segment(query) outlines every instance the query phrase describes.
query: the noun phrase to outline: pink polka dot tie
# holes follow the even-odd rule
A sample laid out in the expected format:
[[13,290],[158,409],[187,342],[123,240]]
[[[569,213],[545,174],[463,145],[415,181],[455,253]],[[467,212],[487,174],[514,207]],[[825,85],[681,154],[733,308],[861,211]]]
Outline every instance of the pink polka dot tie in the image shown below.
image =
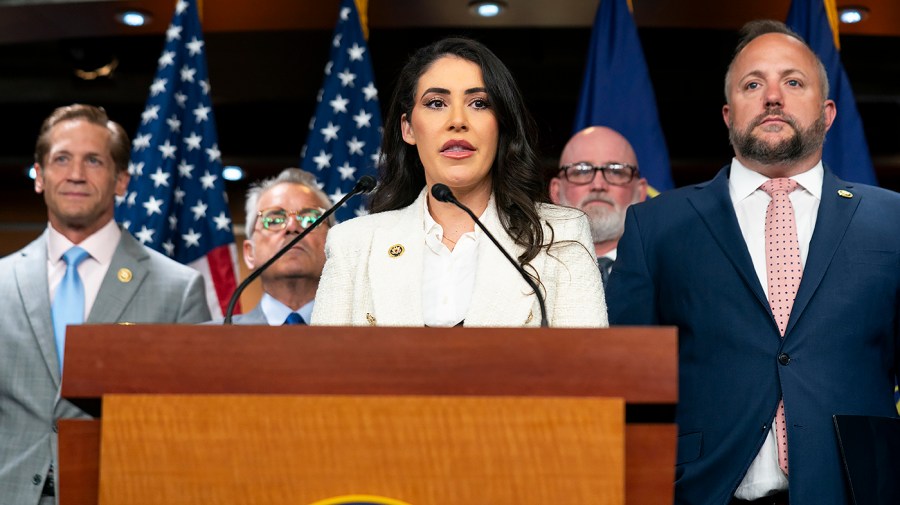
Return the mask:
[[[788,195],[798,187],[797,181],[786,178],[776,178],[763,183],[760,188],[773,198],[767,207],[765,224],[766,240],[766,265],[770,306],[782,339],[785,333],[792,307],[802,276],[802,269],[794,210]],[[788,471],[786,422],[783,398],[779,403],[774,420],[777,434],[779,465],[786,475]]]

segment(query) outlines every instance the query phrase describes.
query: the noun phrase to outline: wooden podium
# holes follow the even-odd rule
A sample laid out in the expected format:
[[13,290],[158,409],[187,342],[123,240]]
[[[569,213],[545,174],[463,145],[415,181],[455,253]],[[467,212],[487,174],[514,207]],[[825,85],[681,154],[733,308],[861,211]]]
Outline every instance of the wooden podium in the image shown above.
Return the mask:
[[674,406],[677,401],[677,341],[675,328],[552,329],[380,328],[138,325],[83,325],[68,330],[62,396],[101,417],[94,420],[66,420],[59,423],[58,491],[61,505],[137,503],[283,503],[310,504],[338,495],[376,494],[414,505],[585,503],[643,505],[672,504],[675,452]]

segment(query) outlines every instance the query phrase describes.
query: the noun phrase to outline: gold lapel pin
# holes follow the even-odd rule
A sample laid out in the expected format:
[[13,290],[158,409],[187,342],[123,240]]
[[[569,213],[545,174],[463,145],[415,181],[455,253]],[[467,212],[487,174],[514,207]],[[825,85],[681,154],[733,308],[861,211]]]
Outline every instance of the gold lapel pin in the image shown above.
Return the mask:
[[389,248],[388,253],[392,258],[396,258],[402,255],[405,251],[404,245],[399,244],[395,244]]
[[133,277],[133,274],[131,270],[127,268],[120,268],[117,273],[117,277],[119,281],[123,283],[127,283],[131,281]]
[[838,195],[844,198],[848,198],[849,199],[853,197],[853,195],[851,192],[841,189],[843,190],[838,190],[837,193]]
[[376,320],[374,316],[370,313],[366,313],[366,317],[365,315],[367,321],[370,326],[376,326]]

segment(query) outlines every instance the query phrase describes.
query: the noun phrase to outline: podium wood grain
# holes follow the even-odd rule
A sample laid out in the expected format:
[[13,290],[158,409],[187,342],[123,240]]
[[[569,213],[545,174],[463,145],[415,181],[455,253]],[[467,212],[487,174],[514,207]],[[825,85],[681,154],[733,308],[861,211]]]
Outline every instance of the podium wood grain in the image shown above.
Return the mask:
[[58,421],[59,437],[60,444],[58,451],[59,464],[57,480],[57,490],[60,504],[71,505],[97,505],[99,489],[99,467],[101,439],[100,434],[101,425],[99,420],[70,419]]
[[493,504],[497,505],[596,504],[622,505],[624,493],[624,403],[619,399],[474,397],[242,396],[220,395],[194,396],[110,396],[104,400],[99,505],[273,504],[278,503],[308,504],[330,497],[352,494],[371,494],[398,499],[416,505]]
[[[627,424],[625,428],[626,460],[626,489],[625,504],[630,505],[670,505],[672,500],[674,475],[675,449],[673,444],[676,434],[675,425],[663,424]],[[61,505],[97,505],[99,492],[100,420],[76,421],[60,421],[60,432],[64,432],[63,426],[74,423],[86,426],[76,431],[89,436],[60,437],[60,459],[64,482],[60,501]]]

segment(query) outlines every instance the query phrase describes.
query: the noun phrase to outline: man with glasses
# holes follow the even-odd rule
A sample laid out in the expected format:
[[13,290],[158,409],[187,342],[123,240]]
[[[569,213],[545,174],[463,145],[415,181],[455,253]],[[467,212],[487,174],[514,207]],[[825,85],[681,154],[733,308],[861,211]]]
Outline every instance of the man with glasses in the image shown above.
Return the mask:
[[551,200],[555,203],[578,208],[586,213],[590,222],[595,251],[604,286],[617,253],[617,244],[623,233],[626,210],[630,205],[646,200],[647,181],[640,176],[635,152],[627,139],[611,128],[600,126],[593,126],[576,133],[564,147],[560,160],[560,171],[551,181],[549,187]]
[[[251,187],[246,198],[246,238],[243,244],[243,254],[246,265],[252,270],[264,264],[297,235],[316,221],[331,204],[327,195],[319,189],[313,174],[294,168],[287,168],[275,177],[263,181]],[[334,222],[326,222],[314,230],[260,275],[264,293],[257,307],[247,314],[235,316],[232,321],[236,324],[280,325],[287,324],[308,324],[314,305],[314,299],[325,260],[324,246],[327,230]]]

